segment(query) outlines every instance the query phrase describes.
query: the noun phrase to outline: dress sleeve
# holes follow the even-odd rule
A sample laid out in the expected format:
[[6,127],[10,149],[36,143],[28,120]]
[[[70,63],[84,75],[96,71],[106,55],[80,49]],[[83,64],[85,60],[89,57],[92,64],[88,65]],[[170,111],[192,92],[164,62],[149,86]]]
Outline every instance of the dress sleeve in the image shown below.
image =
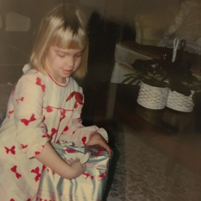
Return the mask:
[[60,140],[67,142],[72,142],[77,146],[83,146],[87,144],[89,140],[90,134],[94,132],[97,132],[102,135],[105,140],[108,141],[108,135],[105,129],[101,128],[97,128],[99,127],[95,126],[96,125],[84,127],[82,124],[81,114],[84,101],[84,97],[82,88],[80,86],[79,92],[74,92],[78,94],[77,97],[77,99],[75,94],[75,98],[78,100],[75,103],[74,110],[71,118],[63,133],[62,134],[59,139]]
[[31,158],[40,153],[44,147],[44,146],[49,139],[43,137],[47,130],[45,124],[43,123],[44,117],[42,111],[43,100],[46,88],[46,87],[37,73],[33,74],[27,74],[21,77],[11,95],[12,100],[14,109],[14,121],[16,126],[17,134],[16,139],[20,148],[22,152],[26,153],[27,157]]

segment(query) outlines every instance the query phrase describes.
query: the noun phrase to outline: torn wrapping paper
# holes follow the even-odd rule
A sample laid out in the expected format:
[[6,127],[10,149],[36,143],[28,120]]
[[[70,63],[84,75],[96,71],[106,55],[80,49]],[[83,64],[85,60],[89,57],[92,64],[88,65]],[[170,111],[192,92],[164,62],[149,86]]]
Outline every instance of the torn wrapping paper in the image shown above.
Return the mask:
[[41,175],[39,187],[36,200],[39,201],[97,201],[101,201],[103,196],[107,180],[108,174],[107,176],[109,165],[109,156],[106,150],[98,146],[86,147],[80,148],[82,147],[77,147],[67,144],[63,144],[59,145],[54,143],[51,143],[59,155],[64,159],[75,159],[76,157],[80,158],[81,163],[86,163],[86,170],[83,174],[76,178],[71,180],[65,179],[60,176],[52,171],[51,169],[44,167]]

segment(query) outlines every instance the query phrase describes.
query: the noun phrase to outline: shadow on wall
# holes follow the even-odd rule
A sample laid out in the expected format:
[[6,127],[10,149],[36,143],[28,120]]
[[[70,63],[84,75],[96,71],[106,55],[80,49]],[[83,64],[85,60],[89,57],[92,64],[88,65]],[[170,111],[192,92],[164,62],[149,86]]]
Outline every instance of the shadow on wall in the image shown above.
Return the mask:
[[[117,21],[114,21],[108,18],[105,18],[101,16],[98,12],[93,12],[88,22],[89,38],[89,72],[93,72],[94,71],[98,72],[99,79],[101,75],[106,76],[110,75],[112,70],[113,66],[110,66],[108,70],[108,65],[104,65],[106,64],[110,64],[109,65],[113,64],[114,60],[114,52],[116,43],[121,40],[135,40],[135,32],[132,27],[127,24],[123,24],[123,25]],[[101,64],[100,69],[97,69],[99,65],[100,64]]]

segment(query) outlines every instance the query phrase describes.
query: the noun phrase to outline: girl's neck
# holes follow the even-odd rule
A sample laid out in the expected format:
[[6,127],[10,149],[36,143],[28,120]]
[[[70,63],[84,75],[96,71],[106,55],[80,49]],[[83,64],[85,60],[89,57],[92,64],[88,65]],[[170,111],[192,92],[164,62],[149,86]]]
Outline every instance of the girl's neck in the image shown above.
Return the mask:
[[63,83],[56,81],[58,80],[56,80],[47,72],[46,71],[47,75],[47,77],[48,75],[50,79],[57,85],[61,87],[64,87],[68,86],[68,85],[70,81],[70,79],[66,79],[65,82],[61,82]]
[[60,84],[65,84],[66,82],[66,78],[58,77],[60,78],[55,77],[53,72],[51,72],[51,71],[47,66],[44,68],[47,74],[53,79],[54,79],[54,81],[58,82]]

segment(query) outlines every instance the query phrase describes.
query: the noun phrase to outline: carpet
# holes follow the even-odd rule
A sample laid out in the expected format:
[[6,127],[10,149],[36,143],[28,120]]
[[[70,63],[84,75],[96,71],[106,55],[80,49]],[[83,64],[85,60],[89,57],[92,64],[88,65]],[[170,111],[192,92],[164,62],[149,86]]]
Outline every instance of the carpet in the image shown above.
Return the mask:
[[115,133],[115,152],[116,156],[114,156],[116,161],[115,168],[109,172],[113,172],[113,180],[107,197],[107,201],[201,201],[201,177],[192,172],[185,167],[181,164],[177,164],[173,172],[170,176],[165,176],[165,171],[167,164],[167,156],[165,156],[143,142],[139,136],[135,132],[132,128],[124,124],[118,122],[117,124],[119,128],[118,132]]

